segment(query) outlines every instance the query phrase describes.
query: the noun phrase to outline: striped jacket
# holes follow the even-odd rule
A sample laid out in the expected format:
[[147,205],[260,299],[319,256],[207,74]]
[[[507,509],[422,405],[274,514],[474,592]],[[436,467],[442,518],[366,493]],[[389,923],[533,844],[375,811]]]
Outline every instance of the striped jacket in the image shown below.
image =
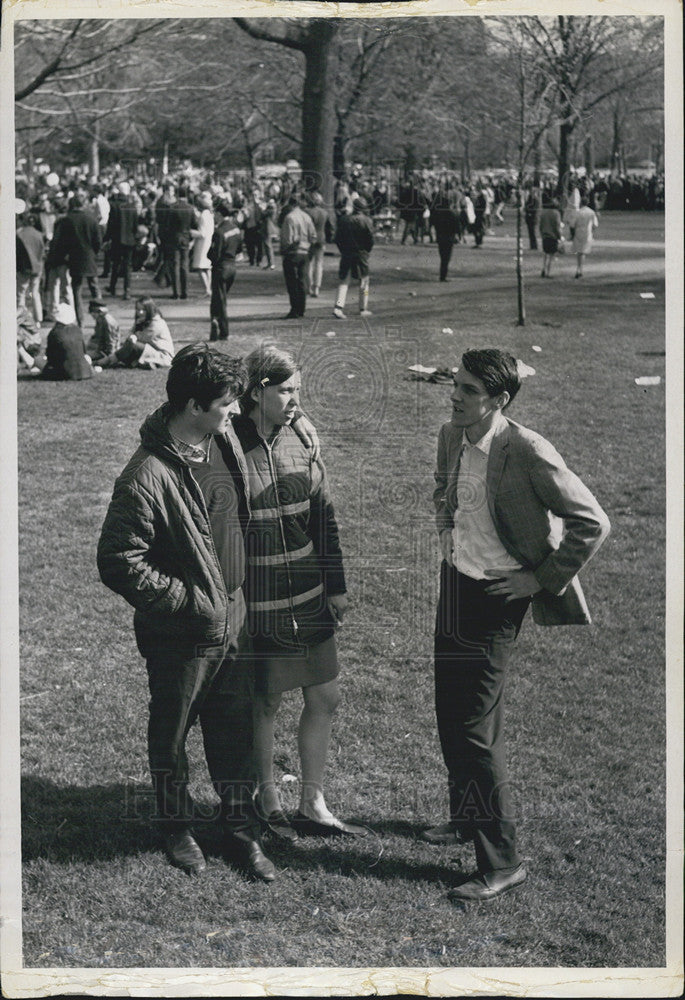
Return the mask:
[[233,423],[247,462],[251,517],[246,536],[246,594],[250,628],[257,652],[276,655],[285,651],[319,644],[334,633],[334,621],[327,607],[327,596],[345,593],[345,580],[338,531],[323,464],[312,459],[312,454],[289,425],[280,428],[270,444],[263,440],[250,417],[237,416]]

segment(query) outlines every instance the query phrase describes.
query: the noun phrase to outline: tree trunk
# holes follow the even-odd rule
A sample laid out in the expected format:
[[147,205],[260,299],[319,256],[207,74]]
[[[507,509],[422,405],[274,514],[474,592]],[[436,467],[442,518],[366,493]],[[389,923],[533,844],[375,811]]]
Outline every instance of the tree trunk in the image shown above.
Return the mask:
[[568,191],[571,159],[571,148],[575,123],[571,117],[571,108],[564,108],[565,117],[560,126],[559,143],[557,192],[559,196],[565,197]]
[[542,133],[540,133],[535,140],[533,148],[533,183],[534,187],[539,188],[541,184],[542,154]]
[[302,180],[305,191],[321,191],[326,206],[333,206],[333,142],[335,131],[335,115],[333,81],[329,66],[333,39],[339,27],[333,19],[316,19],[309,26],[307,43],[304,52],[306,62],[302,114],[302,139],[301,156]]
[[99,127],[97,121],[93,123],[93,135],[90,143],[89,152],[89,171],[91,182],[97,181],[100,173],[99,146]]
[[584,144],[584,163],[586,175],[591,175],[594,171],[594,144],[593,137],[591,134],[586,137]]
[[621,118],[618,103],[613,110],[613,126],[612,141],[611,164],[611,172],[612,176],[617,175],[620,171],[621,127]]
[[343,127],[339,124],[337,132],[334,137],[333,154],[333,174],[336,179],[341,179],[345,173],[345,139]]

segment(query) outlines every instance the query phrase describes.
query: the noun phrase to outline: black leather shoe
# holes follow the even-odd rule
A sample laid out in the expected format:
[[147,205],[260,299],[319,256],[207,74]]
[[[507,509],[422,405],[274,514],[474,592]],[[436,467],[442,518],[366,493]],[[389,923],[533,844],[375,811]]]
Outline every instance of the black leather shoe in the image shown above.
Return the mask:
[[307,836],[321,836],[325,837],[338,836],[365,837],[370,833],[369,829],[360,825],[347,823],[337,819],[333,824],[323,823],[308,817],[299,811],[293,818],[292,825],[298,833]]
[[461,885],[451,890],[448,894],[448,899],[456,901],[485,901],[493,899],[499,895],[516,887],[524,882],[527,876],[526,868],[521,864],[515,870],[508,872],[496,871],[477,874]]
[[252,829],[242,829],[237,831],[227,830],[224,837],[224,848],[228,859],[236,863],[249,875],[267,882],[275,881],[276,871],[274,864],[264,855],[259,833]]
[[433,845],[443,845],[452,846],[469,842],[472,838],[463,830],[457,828],[449,821],[423,831],[419,836],[420,839]]
[[267,831],[277,839],[283,841],[294,842],[299,839],[298,834],[285,815],[281,810],[275,810],[267,815],[261,812],[258,803],[255,803],[261,825],[263,830]]
[[174,831],[166,834],[164,840],[166,852],[172,864],[180,868],[190,875],[197,875],[206,869],[206,861],[202,851],[189,830]]

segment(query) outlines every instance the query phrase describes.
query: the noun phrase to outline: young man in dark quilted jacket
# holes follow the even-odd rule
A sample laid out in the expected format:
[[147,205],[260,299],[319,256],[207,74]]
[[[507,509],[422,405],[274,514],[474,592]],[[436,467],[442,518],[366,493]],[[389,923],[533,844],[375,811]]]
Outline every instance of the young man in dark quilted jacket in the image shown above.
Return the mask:
[[156,803],[155,819],[160,825],[170,861],[193,875],[206,868],[205,858],[190,829],[194,811],[188,788],[188,764],[184,745],[191,726],[199,717],[209,772],[220,801],[220,818],[228,855],[255,876],[269,882],[275,878],[275,867],[264,854],[252,802],[253,778],[252,668],[242,589],[245,563],[244,534],[250,513],[245,461],[229,419],[232,404],[244,387],[244,366],[206,344],[194,344],[182,349],[172,361],[167,383],[168,402],[146,419],[141,428],[141,445],[118,478],[99,541],[97,560],[102,581],[135,608],[134,627],[139,649],[146,662],[150,687],[148,752]]

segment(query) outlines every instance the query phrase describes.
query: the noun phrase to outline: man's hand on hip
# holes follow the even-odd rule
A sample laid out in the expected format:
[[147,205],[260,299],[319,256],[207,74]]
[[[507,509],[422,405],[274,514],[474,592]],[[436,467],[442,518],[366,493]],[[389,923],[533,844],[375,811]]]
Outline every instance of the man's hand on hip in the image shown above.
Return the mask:
[[506,602],[531,596],[542,589],[533,572],[521,570],[507,574],[501,579],[486,588],[486,592],[493,596],[505,596]]
[[442,558],[451,565],[452,561],[453,544],[452,531],[449,529],[444,529],[440,532],[439,539]]

